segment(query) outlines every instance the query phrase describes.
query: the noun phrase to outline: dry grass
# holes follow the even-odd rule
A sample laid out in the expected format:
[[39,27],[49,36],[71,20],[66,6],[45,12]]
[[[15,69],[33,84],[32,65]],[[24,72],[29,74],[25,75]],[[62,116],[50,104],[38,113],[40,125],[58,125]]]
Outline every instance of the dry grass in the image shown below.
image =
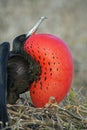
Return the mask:
[[69,94],[64,101],[59,104],[53,103],[52,104],[48,103],[45,108],[35,108],[32,104],[29,99],[18,99],[20,100],[16,103],[18,104],[12,105],[8,104],[7,107],[8,107],[8,111],[9,115],[10,123],[12,130],[87,130],[87,101],[85,96],[85,101],[83,102],[80,100],[84,97],[80,98],[80,93],[78,94],[76,94],[75,90],[72,90],[72,88]]

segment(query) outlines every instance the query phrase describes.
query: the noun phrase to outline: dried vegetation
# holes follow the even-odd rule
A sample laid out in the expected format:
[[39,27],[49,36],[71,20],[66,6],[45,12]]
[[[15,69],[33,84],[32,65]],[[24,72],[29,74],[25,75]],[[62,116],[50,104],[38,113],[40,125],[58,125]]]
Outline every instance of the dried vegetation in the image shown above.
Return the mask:
[[8,104],[7,107],[8,107],[8,111],[9,115],[10,123],[12,130],[86,130],[87,128],[87,100],[85,97],[85,101],[81,102],[82,98],[80,100],[80,92],[78,96],[75,91],[76,90],[71,89],[71,90],[68,96],[59,104],[56,103],[56,101],[52,103],[50,102],[49,101],[45,108],[35,108],[30,101],[30,97],[28,100],[28,98],[22,99],[24,98],[20,98],[16,104],[12,105]]

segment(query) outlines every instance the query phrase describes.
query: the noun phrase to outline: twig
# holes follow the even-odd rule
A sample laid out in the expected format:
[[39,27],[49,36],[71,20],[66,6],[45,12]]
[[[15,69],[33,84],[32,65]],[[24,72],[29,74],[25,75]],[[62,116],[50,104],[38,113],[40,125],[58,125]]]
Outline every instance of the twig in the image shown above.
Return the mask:
[[78,120],[87,121],[87,119],[86,118],[82,118],[74,114],[68,110],[65,109],[58,106],[59,110],[65,111],[66,112],[70,115],[77,119]]
[[[16,116],[20,116],[20,113],[16,112],[12,110],[8,110],[8,112]],[[29,119],[29,115],[28,117],[27,115],[23,114],[22,117],[25,118]]]

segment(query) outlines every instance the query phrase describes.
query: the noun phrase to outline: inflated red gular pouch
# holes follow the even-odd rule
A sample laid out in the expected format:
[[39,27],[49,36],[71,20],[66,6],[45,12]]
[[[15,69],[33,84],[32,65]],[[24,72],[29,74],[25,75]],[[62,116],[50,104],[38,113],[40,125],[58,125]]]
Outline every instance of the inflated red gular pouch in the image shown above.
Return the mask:
[[[72,80],[73,76],[74,66],[72,56],[70,50],[65,42],[58,37],[55,36],[51,34],[39,34],[35,33],[35,31],[40,23],[41,23],[44,18],[45,20],[45,17],[41,17],[41,18],[37,24],[35,26],[32,31],[30,31],[27,35],[27,40],[25,41],[24,48],[27,53],[33,58],[37,61],[40,66],[41,70],[40,68],[39,78],[31,84],[30,90],[30,94],[32,101],[36,108],[37,107],[44,107],[49,100],[49,99],[51,96],[55,97],[56,101],[59,102],[66,96],[68,92],[71,85]],[[28,37],[29,35],[29,39]]]

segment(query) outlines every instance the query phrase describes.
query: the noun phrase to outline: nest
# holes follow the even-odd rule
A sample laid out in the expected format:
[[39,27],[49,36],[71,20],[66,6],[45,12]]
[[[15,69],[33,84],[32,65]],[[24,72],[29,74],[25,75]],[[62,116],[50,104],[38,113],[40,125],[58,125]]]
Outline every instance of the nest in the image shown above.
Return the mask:
[[[9,117],[10,126],[12,129],[13,130],[86,130],[87,128],[87,102],[86,97],[81,97],[81,96],[76,94],[74,90],[71,89],[71,90],[68,96],[59,104],[57,104],[55,98],[51,97],[49,100],[49,101],[44,108],[35,108],[32,104],[30,100],[30,98],[20,98],[17,102],[16,104],[12,105],[9,104],[7,105]],[[85,99],[83,103],[82,98]]]

